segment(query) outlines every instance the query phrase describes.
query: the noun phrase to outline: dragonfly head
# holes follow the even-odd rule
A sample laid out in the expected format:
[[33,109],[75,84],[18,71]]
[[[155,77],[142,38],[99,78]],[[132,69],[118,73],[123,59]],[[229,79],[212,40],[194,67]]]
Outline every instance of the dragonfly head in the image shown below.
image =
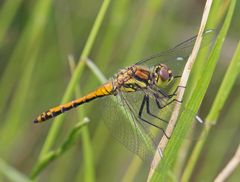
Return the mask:
[[173,77],[172,70],[171,70],[164,64],[160,64],[156,66],[155,66],[154,70],[155,78],[155,82],[157,86],[162,87],[167,86],[173,79]]

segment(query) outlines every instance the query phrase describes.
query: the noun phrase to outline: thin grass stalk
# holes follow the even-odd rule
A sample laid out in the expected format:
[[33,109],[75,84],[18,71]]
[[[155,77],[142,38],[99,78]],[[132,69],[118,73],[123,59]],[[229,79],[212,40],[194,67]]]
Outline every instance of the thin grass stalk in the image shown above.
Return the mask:
[[0,33],[0,48],[1,48],[3,40],[11,23],[19,8],[22,2],[22,0],[17,0],[13,1],[5,1],[1,9],[0,10],[0,28],[1,26]]
[[[202,96],[201,94],[203,89],[204,89],[204,92],[206,92],[207,86],[205,89],[205,85],[209,85],[210,81],[211,76],[212,78],[213,71],[216,65],[216,62],[219,57],[222,46],[231,21],[233,10],[234,10],[235,2],[232,1],[231,3],[232,3],[229,10],[223,26],[218,37],[212,52],[210,56],[209,60],[206,66],[204,78],[198,82],[197,87],[196,86],[194,93],[198,92],[198,94],[192,96],[192,98],[190,99],[193,106],[197,104],[196,103],[194,104],[195,97],[199,97],[201,95],[201,98],[203,98],[203,94]],[[202,146],[204,143],[202,138],[205,138],[209,130],[209,125],[206,125],[205,131],[202,134],[202,136],[200,136],[201,139],[197,145],[198,146]],[[187,173],[184,174],[183,181],[188,181],[188,180],[190,176],[188,176],[192,173],[188,171],[188,175],[186,175]],[[200,153],[200,151],[195,157],[199,158],[198,157]],[[194,163],[193,159],[192,161],[192,165]],[[194,165],[190,166],[193,167]]]
[[[124,24],[126,20],[129,15],[129,11],[128,10],[130,1],[126,0],[121,0],[123,1],[114,1],[112,5],[111,11],[109,17],[109,21],[105,29],[103,37],[101,42],[101,46],[97,49],[97,52],[95,58],[96,63],[103,72],[109,71],[109,67],[106,67],[106,65],[111,64],[112,59],[111,61],[110,59],[112,54],[114,50],[114,43],[118,41],[119,35],[123,33],[122,29],[125,29]],[[107,142],[109,138],[109,133],[104,130],[105,128],[101,125],[99,125],[100,122],[96,124],[96,129],[92,138],[92,142],[94,143],[94,151],[98,151],[94,156],[96,166],[99,162],[102,154],[107,147],[106,146]],[[107,80],[103,75],[99,74],[99,78],[96,74],[101,83],[105,83]],[[99,69],[89,68],[93,70],[97,70]],[[101,137],[101,141],[99,141],[99,137]],[[100,61],[98,65],[97,60]],[[96,67],[95,65],[92,66]]]
[[[79,78],[82,73],[85,66],[85,65],[84,61],[80,61],[82,60],[88,56],[92,48],[95,39],[98,33],[100,27],[103,21],[103,19],[110,3],[110,0],[104,0],[97,16],[92,29],[90,33],[85,46],[79,59],[79,61],[67,88],[64,95],[62,100],[61,103],[64,103],[68,101],[71,97],[75,89],[75,86],[78,82]],[[34,166],[38,166],[41,160],[47,153],[49,151],[53,144],[56,138],[62,124],[63,117],[60,116],[55,119],[54,118],[53,124],[49,132],[47,137],[40,154],[38,161]]]
[[[183,140],[183,136],[187,133],[188,129],[190,126],[190,120],[189,116],[186,115],[186,116],[185,120],[189,122],[184,125],[180,126],[180,127],[184,126],[184,128],[178,128],[179,124],[176,126],[175,131],[172,136],[172,133],[175,126],[179,113],[180,109],[180,104],[176,104],[172,115],[166,130],[166,134],[171,137],[171,141],[170,139],[169,143],[167,138],[163,136],[163,137],[160,142],[158,147],[163,151],[168,143],[168,147],[167,147],[165,152],[164,153],[164,157],[162,159],[161,158],[157,153],[155,156],[152,163],[152,167],[149,172],[148,181],[154,181],[156,180],[165,181],[167,177],[168,173],[172,167],[175,160],[181,144],[182,144]],[[187,62],[181,79],[179,85],[184,86],[186,86],[189,75],[193,64],[198,52],[199,51],[203,33],[205,28],[211,7],[212,3],[212,0],[208,0],[206,3],[201,23],[198,36],[191,55],[190,56]],[[177,100],[182,100],[184,92],[184,89],[183,89],[179,91],[177,96]],[[158,166],[160,159],[161,161],[163,161]],[[159,169],[156,170],[157,164]],[[159,171],[160,175],[156,172],[157,171]],[[182,113],[181,116],[182,118]]]
[[13,167],[7,163],[2,159],[0,157],[0,173],[2,173],[5,177],[11,181],[24,182],[30,182],[31,180],[26,176]]
[[24,29],[24,30],[20,37],[7,65],[4,71],[0,80],[0,94],[1,92],[0,101],[0,112],[4,112],[8,100],[11,95],[14,86],[17,82],[16,75],[19,75],[25,72],[25,64],[26,66],[30,60],[31,62],[30,53],[38,47],[41,40],[42,35],[45,28],[52,1],[50,0],[43,0],[41,1],[37,1],[32,11],[32,15],[29,19],[27,24]]
[[[92,144],[90,138],[89,128],[86,124],[86,126],[82,128],[81,135],[82,144],[83,148],[83,157],[84,163],[83,167],[84,168],[80,168],[77,179],[79,179],[76,181],[80,181],[82,178],[82,177],[81,169],[84,169],[84,181],[93,182],[95,181],[95,175],[94,168],[93,155]],[[81,109],[78,109],[78,117],[81,121],[83,119],[86,114],[85,115],[85,110],[83,106]],[[73,73],[75,68],[75,63],[73,59],[73,57],[69,57],[69,61],[71,73]],[[76,87],[75,92],[75,94],[76,98],[80,98],[82,95],[81,91],[79,87]]]
[[215,179],[214,182],[222,182],[226,181],[227,177],[228,179],[230,175],[236,170],[240,163],[240,145],[239,145],[236,151],[234,156],[233,157],[225,167],[218,175]]
[[100,60],[101,61],[101,65],[106,65],[110,63],[112,61],[110,60],[111,54],[114,50],[114,43],[119,41],[117,41],[117,40],[122,32],[124,24],[125,23],[126,25],[126,19],[128,19],[129,13],[128,9],[129,7],[129,3],[131,3],[127,0],[122,0],[120,1],[114,1],[113,3],[113,7],[111,8],[111,12],[109,22],[106,28],[105,27],[105,32],[102,39],[101,46],[98,48],[96,56],[96,60]]
[[[141,22],[138,27],[133,39],[128,55],[126,57],[125,62],[133,61],[136,57],[137,56],[141,54],[143,50],[146,46],[147,40],[150,34],[153,27],[154,21],[154,19],[159,11],[162,7],[164,1],[162,0],[158,0],[156,1],[148,1],[145,8],[144,9],[142,14],[142,18]],[[133,179],[139,170],[141,166],[138,157],[134,157],[129,165],[129,166],[126,170],[126,175],[125,173],[123,179]]]
[[[199,157],[203,147],[205,143],[212,125],[215,125],[219,116],[220,112],[222,109],[227,99],[239,73],[240,73],[240,41],[233,57],[222,83],[216,97],[209,113],[206,119],[206,126],[202,134],[201,135],[201,139],[196,145],[190,157],[184,172],[183,175],[182,180],[187,182],[190,178],[195,165]],[[219,38],[219,42],[223,42],[234,11],[236,1],[232,0],[229,9],[227,17],[224,24],[223,28],[225,28],[225,32],[222,28],[222,34],[224,37],[220,38],[222,39]],[[221,31],[220,33],[219,37],[221,34]]]
[[35,64],[39,49],[40,48],[36,48],[36,50],[33,50],[29,56],[30,61],[28,65],[27,64],[26,69],[23,75],[19,79],[19,84],[17,88],[14,96],[10,103],[10,106],[6,114],[6,120],[4,124],[1,129],[1,135],[6,137],[6,139],[1,141],[1,145],[10,147],[12,146],[12,142],[14,142],[14,139],[17,135],[20,130],[19,129],[23,127],[26,123],[22,124],[21,119],[23,115],[23,111],[24,107],[23,106],[25,103],[27,98],[27,94],[30,86],[31,80],[31,78]]
[[76,145],[75,144],[79,137],[80,131],[89,121],[89,119],[87,118],[83,118],[83,120],[78,122],[72,129],[67,137],[63,143],[60,147],[53,151],[48,152],[40,162],[39,165],[34,168],[31,174],[31,179],[35,179],[38,174],[42,171],[54,160],[55,160],[61,156],[72,147]]
[[[233,150],[234,145],[237,145],[237,141],[239,134],[239,117],[240,97],[240,93],[234,93],[234,99],[230,104],[228,100],[227,102],[229,104],[227,108],[225,106],[223,111],[224,115],[221,114],[221,119],[219,116],[219,121],[215,127],[210,130],[211,132],[200,155],[199,159],[196,165],[199,166],[199,164],[203,167],[199,168],[195,168],[193,172],[195,178],[203,178],[207,181],[212,181],[218,172],[220,168],[223,164],[223,160],[217,160],[220,159],[225,159],[226,156],[228,156],[230,151]],[[216,148],[217,150],[219,152],[216,152]],[[189,158],[191,156],[191,152],[190,154]],[[231,96],[234,92],[234,89]],[[227,99],[230,100],[231,98]]]
[[[80,21],[81,25],[79,26],[79,19],[77,24],[75,21],[75,17],[73,18],[72,16],[76,11],[71,9],[72,6],[78,7],[77,12],[82,7],[78,5],[83,1],[74,1],[76,2],[68,1],[54,1],[53,11],[54,19],[54,26],[56,27],[56,31],[55,31],[58,43],[56,42],[59,47],[59,51],[56,53],[52,53],[56,56],[58,56],[58,61],[53,61],[57,65],[52,66],[51,71],[51,75],[54,75],[54,71],[60,71],[68,70],[68,61],[66,61],[67,55],[70,55],[76,51],[74,47],[75,47],[74,40],[77,40],[77,42],[83,42],[79,40],[75,33],[80,36],[83,31],[83,27],[87,24]],[[75,174],[79,174],[75,170],[73,174],[72,167],[79,167],[84,168],[85,161],[76,163],[76,157],[83,155],[82,148],[83,147],[79,147],[79,141],[74,148],[68,152],[60,159],[53,163],[57,167],[54,167],[49,174],[49,181],[61,181],[63,177],[69,176]],[[73,119],[71,116],[66,119],[68,121],[64,123],[64,130],[68,130],[72,128],[72,124],[79,120],[81,121],[84,118],[80,118],[76,116],[78,115],[72,114],[74,115]],[[64,82],[65,87],[68,82],[70,74],[66,74],[69,76],[62,74],[60,75],[58,80],[62,80],[67,78],[68,80],[66,84]],[[55,88],[60,85],[56,82],[53,84],[49,83],[51,87]],[[59,141],[65,135],[62,131],[58,136]],[[62,94],[60,90],[66,89],[66,87],[62,89],[58,89],[57,94]],[[79,111],[78,109],[75,114],[82,111],[81,107]],[[82,134],[85,127],[89,127],[86,125],[81,131]],[[89,21],[90,26],[93,23]],[[79,140],[81,140],[81,134],[80,135]],[[80,27],[82,29],[78,29]],[[45,92],[46,94],[49,92]],[[78,30],[76,33],[77,28]],[[49,87],[46,88],[49,89]]]
[[[193,66],[190,77],[188,81],[188,85],[191,85],[191,88],[195,88],[197,83],[196,80],[202,79],[201,78],[205,71],[203,66],[202,65],[206,64],[208,60],[208,54],[210,47],[211,47],[216,34],[217,34],[217,27],[221,24],[220,21],[225,17],[222,17],[226,14],[228,6],[224,8],[222,8],[226,3],[226,1],[220,0],[215,0],[212,5],[211,8],[206,26],[206,30],[214,30],[215,34],[212,38],[211,36],[210,39],[205,41],[204,48],[200,49],[196,60]],[[174,172],[178,179],[180,178],[184,169],[186,160],[187,160],[189,151],[191,146],[192,142],[188,141],[185,141],[186,145],[184,143],[180,150],[178,159],[177,160],[174,168]],[[186,89],[184,100],[185,101],[190,98],[191,94],[192,96],[193,89]],[[224,12],[220,12],[221,9]],[[207,41],[210,44],[206,44]]]
[[[50,10],[51,0],[45,0],[36,3],[33,9],[33,14],[25,28],[8,64],[6,69],[4,71],[2,79],[1,77],[0,88],[1,95],[0,100],[0,112],[4,111],[8,98],[11,94],[11,90],[17,80],[18,85],[17,86],[9,107],[7,111],[6,121],[2,127],[0,132],[7,140],[2,141],[2,145],[10,144],[14,141],[13,138],[16,134],[21,126],[24,126],[21,121],[23,114],[24,105],[26,101],[27,96],[36,60],[37,55],[41,45],[41,37],[47,22],[48,15]],[[16,74],[19,77],[16,80]],[[23,64],[27,62],[26,66]],[[24,69],[20,69],[23,67],[24,65]]]
[[128,55],[126,56],[126,60],[129,61],[134,61],[136,57],[137,56],[141,53],[142,53],[144,47],[146,47],[147,39],[149,36],[153,27],[154,18],[155,18],[158,12],[162,7],[164,0],[154,0],[150,1],[147,1],[145,7],[143,11],[142,16],[141,22],[140,23],[138,28],[137,26],[137,31],[135,32],[133,40],[131,45],[131,49],[129,51]]
[[[204,68],[202,65],[206,64],[208,60],[208,51],[212,44],[211,45],[211,40],[209,40],[209,44],[204,46],[204,48],[200,50],[194,65],[192,71],[192,73],[189,80],[189,84],[194,86],[192,87],[195,88],[197,83],[196,80],[197,80],[201,79],[202,75],[203,73],[204,75]],[[217,34],[217,27],[221,25],[221,20],[225,17],[223,17],[226,13],[227,10],[224,10],[226,11],[220,13],[220,10],[223,5],[222,1],[226,1],[224,0],[215,0],[212,5],[211,10],[209,14],[208,21],[206,25],[206,29],[214,29],[214,30]],[[191,96],[192,94],[193,89],[190,89],[186,90],[186,96]],[[188,97],[187,97],[183,99],[188,99]]]
[[[104,76],[96,66],[91,60],[87,59],[86,62],[86,63],[88,66],[93,72],[100,81],[104,83],[105,81],[106,83],[106,78]],[[135,161],[129,165],[133,165],[133,167],[130,167],[131,171],[131,173],[136,174],[139,169],[141,163],[137,163],[137,160],[133,160]],[[124,179],[130,179],[134,178],[135,175],[129,174],[128,176],[128,174],[124,176]],[[145,139],[144,134],[140,133],[142,134],[141,136],[143,141],[146,142],[147,142],[147,139]],[[121,107],[118,108],[123,112],[124,116],[126,114],[124,110],[123,111]],[[133,124],[130,120],[129,123],[130,125],[134,125]],[[112,97],[113,101],[115,101],[114,98],[113,99]],[[131,126],[134,127],[136,126]],[[140,132],[142,131],[137,131]],[[149,147],[151,147],[150,145]],[[138,160],[140,160],[139,158]]]

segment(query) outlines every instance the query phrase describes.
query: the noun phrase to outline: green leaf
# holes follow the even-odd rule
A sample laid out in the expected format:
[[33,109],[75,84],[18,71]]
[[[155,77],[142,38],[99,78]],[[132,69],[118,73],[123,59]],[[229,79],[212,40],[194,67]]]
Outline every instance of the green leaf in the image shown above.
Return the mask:
[[84,120],[77,123],[70,132],[68,136],[61,146],[55,150],[47,153],[39,160],[36,166],[33,170],[31,176],[32,180],[33,179],[48,165],[54,160],[58,158],[62,155],[68,150],[75,145],[76,142],[79,138],[80,131],[89,121],[89,119],[88,118],[84,118]]

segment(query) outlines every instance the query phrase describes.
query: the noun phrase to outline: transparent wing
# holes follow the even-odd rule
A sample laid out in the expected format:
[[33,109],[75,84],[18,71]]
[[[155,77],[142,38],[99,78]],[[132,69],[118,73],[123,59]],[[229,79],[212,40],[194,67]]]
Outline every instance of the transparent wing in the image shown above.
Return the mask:
[[[131,94],[131,99],[125,97],[125,94],[119,93],[120,94],[112,99],[108,98],[107,104],[112,109],[108,110],[107,108],[105,115],[108,117],[104,121],[106,125],[110,131],[113,136],[129,150],[137,155],[145,161],[151,161],[152,157],[155,153],[156,145],[154,145],[152,137],[148,134],[143,125],[138,121],[138,117],[137,112],[138,108],[134,107],[138,103],[136,99],[136,95]],[[131,102],[135,102],[134,104]]]
[[[152,91],[154,90],[146,89],[148,90],[137,91],[139,92],[127,93],[119,92],[116,97],[113,96],[114,100],[109,98],[108,98],[107,104],[109,109],[106,109],[104,114],[106,119],[104,120],[106,125],[110,131],[113,136],[129,150],[137,155],[146,162],[149,163],[154,156],[157,150],[158,150],[161,156],[161,151],[157,147],[160,140],[163,135],[165,135],[165,130],[167,126],[176,102],[175,100],[175,96],[167,97],[160,92]],[[188,113],[193,120],[195,116],[194,112],[189,112],[186,110],[183,111]],[[148,103],[145,102],[144,107],[142,107],[143,101],[146,96],[148,96]],[[167,95],[171,95],[175,92],[172,92]],[[139,115],[141,110],[141,116]]]
[[[134,153],[147,162],[151,161],[157,149],[157,145],[164,134],[170,116],[172,111],[172,104],[166,105],[169,99],[161,95],[161,99],[159,96],[159,102],[164,108],[160,109],[156,103],[155,96],[151,92],[145,91],[140,91],[131,93],[126,93],[120,92],[115,98],[115,102],[111,99],[108,100],[108,105],[111,109],[106,111],[105,115],[107,116],[105,123],[111,132],[114,137],[128,149]],[[142,110],[142,115],[140,118],[139,114],[144,98],[146,94],[149,95],[149,105],[152,116],[148,112],[147,114],[146,105]]]
[[[158,92],[158,88],[144,89],[140,91],[129,93],[119,92],[117,96],[112,96],[113,100],[109,97],[104,99],[105,104],[107,105],[107,109],[104,109],[105,123],[114,137],[128,149],[139,156],[145,161],[151,161],[156,151],[158,142],[164,134],[174,106],[175,100],[175,94],[174,94],[177,84],[174,84],[165,89]],[[196,37],[196,36],[189,39],[169,50],[152,56],[138,62],[137,65],[153,66],[161,63],[165,64],[173,71],[174,75],[181,75],[184,66],[192,50]],[[207,34],[212,34],[210,30],[204,33],[204,41]],[[194,119],[195,113],[188,112]]]
[[[182,73],[185,64],[192,51],[194,44],[196,40],[197,36],[193,36],[195,37],[190,38],[179,44],[173,48],[166,51],[164,51],[148,57],[136,63],[136,65],[144,65],[150,67],[151,67],[160,63],[165,64],[172,70],[174,75],[178,75]],[[212,41],[210,41],[215,33],[214,30],[208,30],[203,33],[203,37],[202,44],[203,45],[209,44]]]

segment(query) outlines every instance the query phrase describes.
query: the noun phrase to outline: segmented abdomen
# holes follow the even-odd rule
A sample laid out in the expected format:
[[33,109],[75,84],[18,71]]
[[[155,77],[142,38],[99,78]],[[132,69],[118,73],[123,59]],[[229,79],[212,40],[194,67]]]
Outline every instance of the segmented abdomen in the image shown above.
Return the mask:
[[94,91],[80,98],[67,103],[50,109],[45,112],[41,113],[34,121],[34,123],[39,123],[47,120],[57,116],[71,109],[79,106],[84,103],[88,102],[97,98],[109,95],[113,93],[113,86],[112,82],[108,82],[100,87]]

